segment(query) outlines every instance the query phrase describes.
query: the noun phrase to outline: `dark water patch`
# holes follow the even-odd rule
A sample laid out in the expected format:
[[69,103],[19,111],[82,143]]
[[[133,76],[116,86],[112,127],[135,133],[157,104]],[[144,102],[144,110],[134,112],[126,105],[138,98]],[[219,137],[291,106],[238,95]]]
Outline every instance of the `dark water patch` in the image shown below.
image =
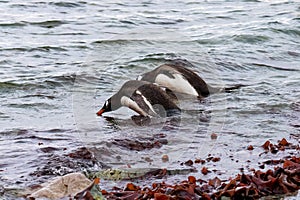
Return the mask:
[[289,15],[292,13],[289,12],[280,12],[279,14],[278,12],[275,16]]
[[27,2],[22,3],[24,2],[20,3],[13,3],[9,5],[9,7],[14,8],[25,10],[29,10],[33,8],[38,8],[38,7],[46,5],[46,2],[38,1],[33,3],[33,2],[26,3],[29,1],[25,1]]
[[[0,65],[4,66],[2,65],[8,65],[12,63],[12,61],[10,60],[5,60],[7,59],[3,60],[0,60]],[[1,49],[0,51],[1,53]],[[2,74],[4,74],[3,72]],[[0,71],[0,73],[1,73],[1,72]]]
[[[90,74],[83,73],[79,74],[76,74],[76,77],[74,81],[75,87],[85,87],[84,89],[95,89],[98,85],[100,83],[99,81],[99,77],[103,76],[106,73],[102,73],[100,70],[100,73]],[[77,88],[73,88],[75,89]]]
[[[277,25],[282,25],[282,23],[278,21],[270,21],[272,22],[268,22],[267,25],[271,25],[271,26],[273,25],[276,26],[274,25],[279,26]],[[267,29],[263,29],[261,30],[265,30]],[[270,17],[269,15],[268,17]]]
[[47,87],[53,88],[60,87],[72,86],[74,83],[76,79],[76,75],[74,74],[68,74],[70,75],[65,75],[49,77],[41,83]]
[[0,90],[5,89],[11,89],[9,88],[15,89],[19,87],[20,87],[20,85],[16,83],[10,82],[0,82]]
[[154,53],[152,54],[148,54],[140,58],[135,59],[130,61],[132,63],[150,63],[156,65],[159,63],[161,64],[166,62],[171,61],[174,59],[179,58],[178,55],[177,55],[173,53]]
[[[40,89],[48,89],[60,87],[72,86],[75,80],[75,78],[61,78],[61,77],[54,81],[55,78],[50,78],[53,80],[34,80],[34,79],[30,81],[32,83],[26,83],[6,82],[0,82],[0,91],[1,93],[16,92],[17,90],[22,91],[32,91]],[[50,99],[53,97],[50,95],[45,95],[43,96]],[[40,94],[34,94],[37,95],[43,95],[42,93]]]
[[59,1],[61,2],[50,2],[49,5],[52,5],[60,7],[72,8],[75,7],[82,7],[85,2],[76,2],[78,3],[63,1]]
[[294,111],[300,112],[300,102],[293,102],[290,106],[290,108]]
[[232,20],[236,19],[228,16],[219,15],[219,16],[206,17],[209,19],[220,19],[228,20]]
[[39,130],[35,130],[35,132],[44,133],[60,133],[73,132],[73,130],[71,129],[64,129],[54,128],[56,129],[42,130],[37,131]]
[[126,29],[131,27],[127,24],[122,23],[124,24],[121,23],[114,23],[112,24],[108,24],[104,27],[109,28],[117,28],[124,29],[122,28]]
[[83,32],[65,32],[61,33],[52,32],[48,33],[44,33],[40,35],[49,35],[64,36],[81,36],[88,35],[87,33]]
[[33,94],[31,95],[26,95],[19,97],[22,98],[29,98],[36,97],[46,99],[51,99],[51,100],[56,98],[56,97],[51,95],[45,94]]
[[41,141],[54,141],[52,142],[57,141],[69,141],[73,139],[69,138],[65,137],[66,138],[61,137],[57,137],[54,135],[55,136],[48,135],[51,137],[45,137],[33,135],[26,135],[28,136],[16,137],[15,136],[14,140],[18,140],[27,139]]
[[237,35],[233,36],[233,39],[238,42],[252,44],[258,44],[266,42],[270,40],[271,39],[267,36],[257,35],[253,35],[245,34],[243,35]]
[[290,1],[278,1],[280,2],[271,3],[270,6],[281,6],[286,5],[291,3],[292,4],[296,2]]
[[120,9],[128,7],[134,7],[138,8],[141,7],[146,7],[157,4],[154,2],[147,1],[137,2],[129,1],[127,2],[118,2],[113,4],[116,5],[120,8]]
[[21,109],[19,108],[26,109],[34,109],[39,110],[41,108],[46,109],[50,109],[50,107],[53,111],[53,109],[57,109],[58,108],[54,106],[47,103],[12,103],[8,104],[5,104],[5,106],[12,108],[16,108]]
[[195,42],[201,45],[217,45],[224,44],[228,43],[228,40],[219,38],[213,38],[209,39],[202,39],[194,40]]
[[118,39],[114,40],[98,40],[91,43],[93,45],[97,45],[101,44],[102,46],[102,44],[107,45],[124,45],[134,43],[143,43],[147,41],[143,40],[140,40],[136,39],[138,40],[131,39],[133,40],[121,39]]
[[287,108],[289,108],[289,103],[282,103],[272,102],[274,103],[269,102],[267,103],[257,103],[256,106],[261,108],[268,114],[279,114]]
[[47,21],[35,22],[28,22],[24,21],[24,23],[35,26],[38,26],[44,28],[54,28],[68,23],[67,21],[59,20],[45,20]]
[[220,66],[220,70],[223,71],[233,71],[231,70],[238,71],[250,71],[251,69],[251,67],[249,65],[237,63],[237,62],[221,60],[222,59],[217,59],[216,63],[214,63],[218,66]]
[[11,130],[2,131],[1,130],[0,135],[5,136],[17,136],[22,135],[26,134],[25,135],[29,133],[30,131],[31,130],[23,129],[13,129]]
[[150,53],[152,54],[148,54],[143,57],[148,58],[160,58],[167,62],[167,61],[171,61],[177,57],[178,57],[177,54],[173,53]]
[[300,57],[300,52],[290,51],[286,52],[289,54],[287,55],[290,55],[294,57]]
[[37,47],[28,49],[29,52],[42,51],[42,52],[57,51],[61,52],[62,51],[66,51],[68,50],[62,47],[56,46],[39,46],[41,47]]
[[173,25],[178,24],[186,21],[182,19],[166,19],[151,17],[147,22],[148,24],[161,25]]
[[296,29],[283,29],[275,28],[271,28],[271,30],[275,33],[281,33],[291,36],[296,37],[294,36],[299,37],[300,37],[300,30]]
[[128,20],[120,20],[121,23],[126,24],[132,25],[136,25],[137,24],[132,21]]
[[261,67],[271,68],[272,69],[284,71],[300,71],[300,69],[290,68],[282,66],[275,66],[270,64],[262,63],[248,63],[251,65]]
[[1,47],[0,52],[2,52],[12,51],[17,52],[15,51],[20,52],[24,52],[29,50],[31,48],[25,47],[14,47],[10,48],[2,48]]
[[31,7],[33,6],[29,4],[25,4],[15,3],[10,5],[9,6],[9,7],[14,8],[26,8]]
[[244,13],[247,11],[245,10],[240,9],[237,9],[228,11],[226,12],[230,13]]
[[9,119],[11,117],[9,116],[4,113],[0,112],[0,118],[3,119]]
[[120,65],[119,68],[124,69],[136,69],[142,67],[140,65],[136,64],[128,64],[124,65]]
[[10,23],[0,23],[0,27],[22,27],[26,26],[26,23],[18,22],[12,22]]
[[156,65],[165,61],[167,60],[165,58],[153,57],[144,57],[144,58],[132,60],[131,62],[134,63],[151,63]]

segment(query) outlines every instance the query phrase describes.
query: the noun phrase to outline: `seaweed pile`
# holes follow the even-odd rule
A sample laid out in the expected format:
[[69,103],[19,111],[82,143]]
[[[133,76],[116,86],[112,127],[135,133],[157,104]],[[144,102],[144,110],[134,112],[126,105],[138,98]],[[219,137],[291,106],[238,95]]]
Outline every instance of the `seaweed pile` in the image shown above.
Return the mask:
[[168,184],[164,182],[156,183],[152,183],[152,188],[146,187],[142,188],[131,183],[128,183],[126,187],[122,190],[118,189],[112,192],[102,191],[102,194],[108,199],[163,199],[161,200],[170,199],[203,199],[207,200],[214,199],[220,199],[224,196],[233,199],[256,199],[260,197],[270,195],[294,193],[300,189],[300,157],[292,157],[292,158],[285,160],[282,167],[277,167],[272,170],[267,170],[265,173],[260,170],[254,171],[252,175],[246,174],[238,174],[236,177],[229,180],[223,181],[218,178],[210,179],[208,182],[200,179],[197,180],[194,176],[189,176],[188,179],[174,185]]
[[[208,155],[206,159],[199,159],[184,161],[179,164],[188,168],[180,169],[149,168],[142,169],[135,169],[130,167],[122,169],[107,169],[99,171],[85,173],[86,177],[94,181],[84,189],[71,194],[68,197],[62,198],[87,200],[118,199],[122,200],[145,199],[169,200],[178,199],[197,199],[210,200],[227,198],[232,199],[258,199],[266,196],[291,195],[295,195],[300,188],[300,134],[291,134],[291,140],[296,141],[295,143],[289,142],[284,138],[275,143],[266,140],[263,145],[254,147],[250,144],[245,150],[250,152],[256,149],[259,157],[268,153],[267,159],[262,162],[258,162],[255,168],[247,166],[248,170],[240,169],[240,173],[223,176],[215,169],[211,168],[212,166],[217,167],[219,162],[226,158]],[[135,140],[125,140],[126,142],[121,144],[128,148],[137,151],[152,148],[159,148],[167,142],[164,134],[158,134],[142,143]],[[79,164],[81,159],[92,162],[96,162],[92,152],[85,148],[81,148],[66,155],[68,157],[74,159],[75,163]],[[117,180],[122,180],[119,185],[111,188],[105,186],[106,181],[114,181]],[[181,177],[171,181],[166,180],[172,177]],[[121,141],[118,139],[113,141],[118,145]],[[48,169],[44,168],[37,172],[43,171],[48,172]],[[46,175],[37,173],[37,177]],[[48,148],[45,151],[53,150]],[[70,174],[65,177],[72,176]],[[31,199],[35,199],[32,195]]]
[[[277,154],[278,151],[292,150],[294,155],[285,156],[284,158],[264,161],[263,165],[270,165],[274,166],[273,169],[269,169],[266,171],[252,169],[252,172],[248,174],[244,173],[238,174],[234,177],[227,180],[222,180],[217,177],[208,180],[198,179],[194,176],[188,176],[187,179],[175,184],[169,184],[163,181],[159,182],[155,182],[149,187],[145,187],[139,186],[131,182],[127,184],[124,188],[114,188],[110,191],[102,190],[102,195],[107,199],[124,199],[128,200],[135,199],[154,199],[161,200],[184,199],[202,199],[206,200],[215,199],[220,199],[224,197],[228,197],[231,199],[257,199],[264,196],[275,195],[292,194],[296,192],[300,189],[300,158],[298,154],[300,149],[299,144],[295,145],[282,138],[277,144],[273,144],[269,141],[267,141],[261,146],[264,151],[262,154],[267,153]],[[169,175],[168,170],[162,168],[159,173],[159,178]],[[94,199],[90,193],[86,191],[89,196],[82,196],[78,199]],[[201,171],[204,176],[209,171],[204,166]],[[219,159],[213,157],[208,161],[218,162]],[[247,150],[253,150],[253,146],[248,146]],[[183,164],[192,165],[191,161],[188,161]],[[205,160],[196,160],[195,163],[200,162]],[[158,174],[157,170],[153,175],[154,177]],[[145,178],[149,178],[149,174]]]

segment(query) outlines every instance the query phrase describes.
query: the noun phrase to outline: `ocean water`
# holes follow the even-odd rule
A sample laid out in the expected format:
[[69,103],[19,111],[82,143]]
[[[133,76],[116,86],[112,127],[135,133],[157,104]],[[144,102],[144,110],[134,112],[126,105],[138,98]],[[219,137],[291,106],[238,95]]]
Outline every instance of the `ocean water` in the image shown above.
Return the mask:
[[[130,166],[134,168],[156,167],[181,168],[180,162],[202,158],[210,154],[224,158],[230,155],[241,162],[232,162],[226,158],[218,167],[224,176],[237,173],[237,169],[246,165],[246,160],[254,158],[244,149],[250,144],[258,147],[268,140],[275,142],[283,137],[289,138],[291,134],[299,135],[300,131],[300,2],[288,0],[200,1],[150,1],[38,1],[2,0],[0,5],[0,188],[22,188],[45,181],[50,177],[80,170],[89,166],[77,167],[66,166],[59,158],[83,146],[90,148],[99,163],[91,168],[116,167]],[[193,69],[209,84],[216,87],[225,87],[241,84],[245,86],[230,93],[214,94],[201,103],[194,99],[185,99],[180,102],[183,112],[175,127],[169,125],[173,119],[153,119],[149,126],[138,126],[130,119],[134,113],[124,108],[100,117],[95,114],[102,106],[105,100],[115,93],[125,81],[132,79],[172,59],[185,59],[194,64]],[[134,151],[117,144],[115,139],[146,141],[158,134],[164,134],[169,143],[160,148]],[[160,159],[163,154],[169,155],[170,161],[165,163]],[[50,173],[37,173],[42,171],[48,164],[51,168]],[[210,139],[213,132],[219,136],[217,140]],[[47,151],[47,147],[51,147],[53,151]],[[56,171],[54,166],[61,166]],[[257,167],[257,163],[253,163],[253,167]]]

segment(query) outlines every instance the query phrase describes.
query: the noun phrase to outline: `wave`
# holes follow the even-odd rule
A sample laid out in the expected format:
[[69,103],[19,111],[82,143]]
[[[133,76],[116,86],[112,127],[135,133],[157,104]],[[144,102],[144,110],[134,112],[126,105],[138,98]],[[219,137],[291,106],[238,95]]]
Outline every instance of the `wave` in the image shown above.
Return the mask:
[[45,21],[35,22],[23,21],[23,23],[34,26],[38,26],[44,28],[54,28],[60,26],[64,24],[68,24],[68,22],[64,20],[47,20]]
[[6,22],[4,23],[0,23],[0,27],[21,27],[26,26],[26,23],[20,22]]
[[[76,76],[75,74],[71,74],[69,75],[51,76],[47,77],[43,77],[34,79],[29,82],[25,82],[9,81],[0,82],[0,92],[9,92],[9,91],[13,92],[16,90],[26,90],[43,89],[47,89],[60,87],[64,88],[67,86],[73,86],[74,82],[75,82]],[[50,95],[49,98],[51,98]]]
[[52,5],[60,7],[65,7],[69,8],[76,7],[82,7],[85,2],[81,1],[80,2],[80,3],[67,2],[65,1],[61,1],[59,2],[50,2],[49,5]]
[[242,34],[240,35],[234,35],[233,38],[235,41],[244,43],[253,44],[257,44],[261,43],[268,42],[271,38],[267,36],[259,35]]
[[282,66],[277,66],[269,64],[263,63],[252,63],[250,64],[256,66],[260,67],[273,68],[271,69],[286,71],[300,71],[300,69],[291,68]]

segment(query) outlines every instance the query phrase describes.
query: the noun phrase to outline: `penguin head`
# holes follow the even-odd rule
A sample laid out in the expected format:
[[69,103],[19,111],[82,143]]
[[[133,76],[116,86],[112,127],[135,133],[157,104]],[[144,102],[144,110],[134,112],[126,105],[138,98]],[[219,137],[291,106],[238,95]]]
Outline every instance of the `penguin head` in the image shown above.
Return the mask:
[[103,106],[96,114],[99,116],[101,116],[103,113],[112,111],[112,109],[111,98],[107,99],[109,100],[106,100]]

